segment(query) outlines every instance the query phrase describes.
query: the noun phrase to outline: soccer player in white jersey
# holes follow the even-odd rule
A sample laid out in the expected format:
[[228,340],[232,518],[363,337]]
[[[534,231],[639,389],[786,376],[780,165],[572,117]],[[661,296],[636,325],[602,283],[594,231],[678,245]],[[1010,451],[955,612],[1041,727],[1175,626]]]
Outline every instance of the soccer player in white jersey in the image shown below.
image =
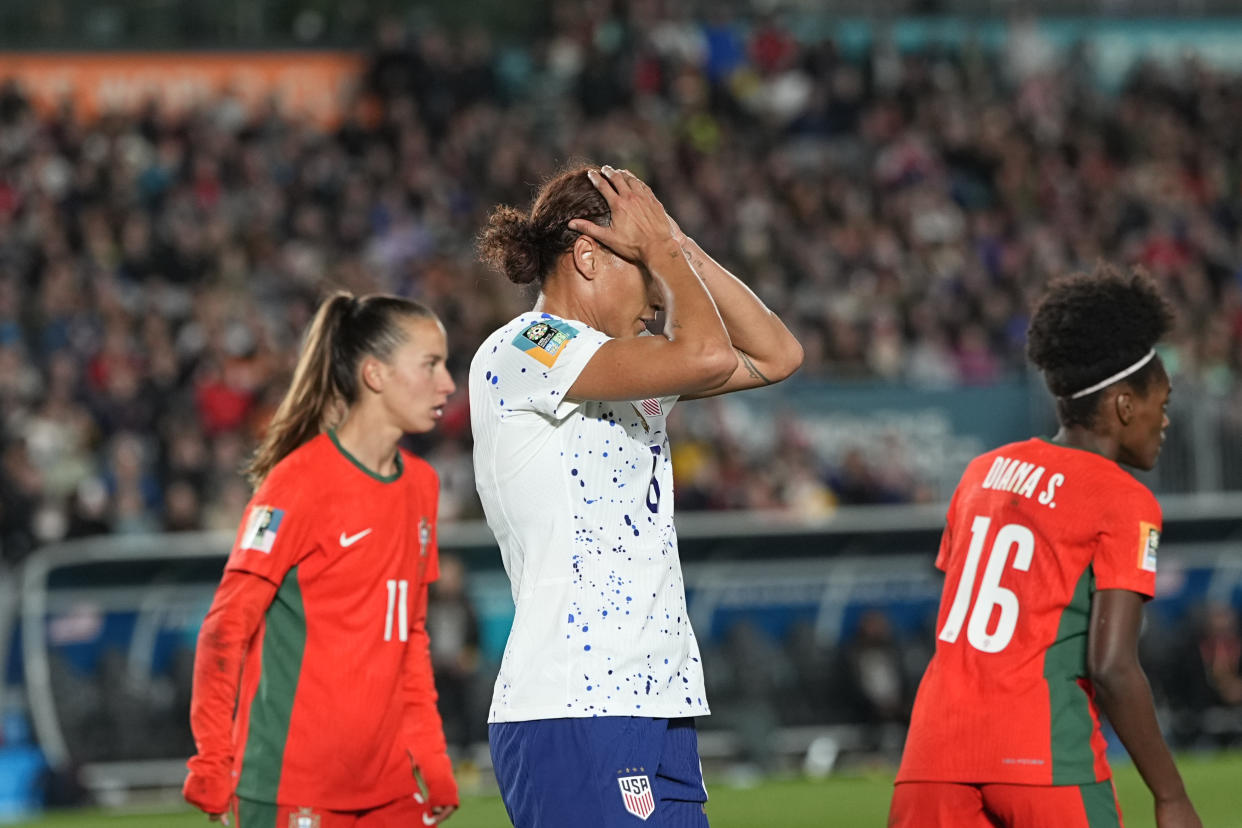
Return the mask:
[[[471,361],[470,387],[476,481],[489,525],[498,540],[517,610],[494,692],[489,724],[493,761],[507,810],[517,828],[607,828],[631,825],[696,828],[708,825],[693,717],[708,714],[698,647],[689,623],[673,521],[672,476],[666,419],[675,401],[767,385],[790,375],[802,362],[802,349],[782,322],[742,283],[683,235],[647,185],[628,172],[607,167],[569,169],[543,185],[529,213],[497,207],[480,242],[480,255],[514,282],[539,285],[536,305],[489,336]],[[663,311],[663,331],[649,336],[648,328]]]

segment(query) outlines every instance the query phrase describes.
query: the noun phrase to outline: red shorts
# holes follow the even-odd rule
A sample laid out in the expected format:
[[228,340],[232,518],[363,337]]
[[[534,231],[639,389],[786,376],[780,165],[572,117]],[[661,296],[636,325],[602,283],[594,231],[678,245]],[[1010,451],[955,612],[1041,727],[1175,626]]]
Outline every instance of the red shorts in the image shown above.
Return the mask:
[[1124,828],[1112,780],[1100,782],[1081,785],[1044,786],[1001,784],[966,784],[942,782],[905,782],[896,784],[888,821],[889,828]]
[[230,823],[237,828],[414,828],[418,826],[435,824],[428,806],[423,803],[420,795],[399,799],[376,808],[363,811],[333,811],[310,807],[271,804],[236,798],[235,820]]

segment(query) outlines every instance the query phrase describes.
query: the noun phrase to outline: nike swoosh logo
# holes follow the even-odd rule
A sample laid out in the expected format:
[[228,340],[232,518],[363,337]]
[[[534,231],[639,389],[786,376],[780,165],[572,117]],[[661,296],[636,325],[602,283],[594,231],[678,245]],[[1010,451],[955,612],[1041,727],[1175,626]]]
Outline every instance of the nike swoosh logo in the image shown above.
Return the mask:
[[368,528],[354,535],[348,535],[344,532],[341,533],[339,540],[341,547],[349,547],[366,536],[371,533],[372,529]]
[[427,826],[433,826],[438,824],[438,820],[433,816],[423,813],[422,818],[423,824]]

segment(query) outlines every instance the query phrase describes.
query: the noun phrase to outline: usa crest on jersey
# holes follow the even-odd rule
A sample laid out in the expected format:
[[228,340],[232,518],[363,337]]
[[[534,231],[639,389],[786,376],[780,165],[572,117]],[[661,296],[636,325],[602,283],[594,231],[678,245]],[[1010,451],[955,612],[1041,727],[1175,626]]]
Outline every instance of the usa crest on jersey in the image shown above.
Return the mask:
[[649,818],[654,811],[655,805],[651,784],[647,775],[620,777],[618,780],[624,805],[627,812],[645,821]]
[[320,828],[321,820],[320,816],[314,813],[311,808],[303,807],[296,813],[290,813],[289,824],[289,828]]

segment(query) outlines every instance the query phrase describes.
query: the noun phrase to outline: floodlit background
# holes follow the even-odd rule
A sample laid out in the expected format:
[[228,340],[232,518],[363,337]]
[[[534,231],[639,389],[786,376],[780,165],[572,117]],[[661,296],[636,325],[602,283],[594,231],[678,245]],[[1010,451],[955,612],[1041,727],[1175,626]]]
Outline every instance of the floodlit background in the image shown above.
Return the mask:
[[[507,583],[473,489],[465,371],[476,344],[531,299],[474,261],[472,243],[493,204],[526,204],[533,187],[570,159],[626,166],[650,182],[685,230],[756,289],[800,337],[807,362],[797,377],[775,388],[679,406],[671,421],[682,554],[714,715],[699,722],[714,825],[827,825],[880,824],[915,688],[931,651],[939,580],[932,566],[946,500],[970,456],[999,444],[1055,430],[1050,400],[1022,357],[1028,310],[1050,277],[1108,260],[1147,267],[1177,306],[1180,321],[1160,352],[1173,377],[1172,424],[1159,468],[1143,479],[1158,492],[1167,515],[1157,599],[1150,604],[1143,650],[1169,741],[1184,755],[1190,787],[1209,825],[1242,825],[1230,798],[1242,744],[1242,55],[1242,18],[1230,0],[898,0],[679,2],[675,0],[404,2],[397,0],[3,0],[0,20],[0,817],[63,826],[200,824],[176,797],[192,744],[187,719],[194,640],[249,492],[237,471],[286,387],[301,331],[326,288],[398,292],[427,302],[446,319],[458,392],[437,434],[411,443],[441,474],[444,564],[429,618],[445,724],[468,801],[450,825],[505,825],[486,751],[485,710],[513,611]],[[1128,824],[1150,824],[1150,799],[1116,748]]]

